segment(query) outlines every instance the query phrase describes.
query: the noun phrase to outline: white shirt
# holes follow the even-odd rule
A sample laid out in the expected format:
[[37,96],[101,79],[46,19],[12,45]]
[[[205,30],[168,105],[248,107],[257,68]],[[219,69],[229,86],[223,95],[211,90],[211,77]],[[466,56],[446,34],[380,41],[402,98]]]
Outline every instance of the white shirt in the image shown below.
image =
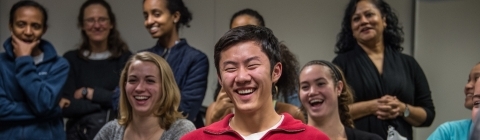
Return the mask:
[[263,131],[251,134],[247,136],[245,136],[241,135],[244,140],[260,140],[268,131],[278,128],[283,121],[284,117],[284,115],[281,115],[281,117],[280,121],[278,121],[275,125],[268,129]]

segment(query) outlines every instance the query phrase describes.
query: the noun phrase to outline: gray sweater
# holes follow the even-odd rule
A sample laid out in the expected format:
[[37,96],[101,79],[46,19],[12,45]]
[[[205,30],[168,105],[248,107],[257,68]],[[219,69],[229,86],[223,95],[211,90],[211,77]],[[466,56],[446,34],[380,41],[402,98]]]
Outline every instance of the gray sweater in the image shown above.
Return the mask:
[[[176,121],[175,121],[168,130],[164,131],[160,139],[161,140],[178,140],[184,135],[196,129],[193,123],[188,120],[184,119],[180,119]],[[119,125],[118,120],[114,120],[109,122],[104,126],[102,128],[97,134],[94,139],[95,140],[123,140],[124,133],[125,129],[125,127],[121,125]]]

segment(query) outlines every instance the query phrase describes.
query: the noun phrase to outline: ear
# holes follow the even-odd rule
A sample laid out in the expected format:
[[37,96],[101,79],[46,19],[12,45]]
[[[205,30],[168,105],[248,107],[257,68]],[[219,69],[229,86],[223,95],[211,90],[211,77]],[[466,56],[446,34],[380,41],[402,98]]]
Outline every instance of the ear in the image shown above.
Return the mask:
[[344,85],[343,81],[338,81],[337,84],[336,89],[338,93],[337,94],[339,97],[342,93],[342,91],[344,87]]
[[271,75],[272,79],[273,84],[274,83],[278,82],[278,80],[281,76],[282,72],[282,64],[279,62],[277,62],[274,66],[272,72],[272,77]]
[[176,12],[172,14],[173,20],[176,25],[179,21],[181,16],[181,15],[179,11],[176,11]]
[[386,28],[387,26],[386,19],[385,15],[382,19],[384,27]]
[[217,74],[217,80],[220,85],[220,87],[221,85],[223,89],[222,81],[221,78],[219,74]]

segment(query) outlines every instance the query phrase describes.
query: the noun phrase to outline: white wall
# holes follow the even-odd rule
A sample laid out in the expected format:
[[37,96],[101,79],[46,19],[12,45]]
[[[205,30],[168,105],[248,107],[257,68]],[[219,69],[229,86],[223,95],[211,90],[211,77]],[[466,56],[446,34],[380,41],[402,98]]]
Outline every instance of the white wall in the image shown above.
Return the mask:
[[415,57],[422,67],[428,79],[436,110],[436,117],[434,122],[431,127],[416,129],[416,139],[426,139],[437,126],[444,122],[459,119],[471,118],[470,111],[464,108],[463,104],[465,97],[463,90],[467,81],[468,75],[471,69],[476,63],[480,62],[480,18],[478,17],[480,2],[479,0],[451,0],[435,1],[421,0],[417,2],[417,18],[415,36]]
[[[409,54],[414,51],[415,57],[426,73],[429,81],[437,113],[436,119],[430,128],[417,129],[415,139],[425,139],[441,122],[468,117],[468,111],[463,108],[463,88],[469,71],[474,64],[480,60],[479,49],[480,24],[479,17],[474,15],[480,11],[476,6],[480,5],[479,0],[460,0],[456,1],[440,0],[434,0],[417,1],[416,14],[413,8],[413,0],[386,0],[394,9],[399,17],[405,33],[404,53]],[[241,9],[248,8],[256,9],[264,16],[267,27],[271,28],[279,39],[285,42],[298,57],[301,64],[314,59],[332,60],[335,55],[333,51],[337,34],[340,30],[341,19],[348,0],[300,0],[296,1],[288,0],[184,0],[193,14],[193,20],[190,28],[184,28],[180,30],[180,36],[187,38],[189,43],[207,54],[210,62],[209,85],[203,105],[207,105],[213,101],[212,93],[215,87],[216,77],[213,61],[213,47],[218,39],[228,30],[230,17],[235,12]],[[48,22],[50,26],[44,38],[51,41],[56,47],[60,56],[67,51],[75,48],[80,41],[80,31],[76,25],[76,19],[82,0],[37,0],[47,8],[50,18]],[[133,52],[150,47],[155,43],[143,26],[142,2],[131,0],[106,0],[110,2],[117,17],[118,27],[122,36]],[[11,34],[8,30],[8,13],[11,6],[18,0],[0,0],[0,39],[2,43]],[[415,49],[411,50],[413,44],[415,44]],[[416,22],[412,21],[415,14]],[[414,24],[416,30],[412,31]]]

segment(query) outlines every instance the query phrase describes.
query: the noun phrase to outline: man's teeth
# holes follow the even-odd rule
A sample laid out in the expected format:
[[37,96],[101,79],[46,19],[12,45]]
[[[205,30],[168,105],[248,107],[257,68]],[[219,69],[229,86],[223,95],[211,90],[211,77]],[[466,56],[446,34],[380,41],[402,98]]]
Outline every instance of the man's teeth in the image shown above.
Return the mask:
[[144,96],[134,96],[135,99],[140,100],[145,100],[149,98],[150,97]]
[[238,93],[241,94],[248,94],[253,92],[253,89],[246,89],[244,90],[238,90]]

